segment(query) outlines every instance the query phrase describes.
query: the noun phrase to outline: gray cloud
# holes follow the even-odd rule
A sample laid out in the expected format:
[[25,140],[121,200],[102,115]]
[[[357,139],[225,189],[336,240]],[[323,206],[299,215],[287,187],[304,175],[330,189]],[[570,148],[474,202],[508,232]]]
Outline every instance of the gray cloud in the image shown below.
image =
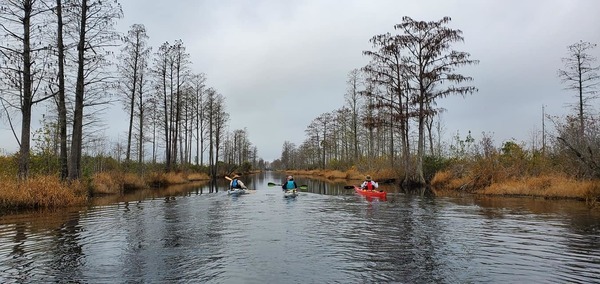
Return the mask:
[[[564,90],[556,74],[562,66],[561,58],[567,55],[567,46],[581,40],[600,43],[600,2],[592,0],[548,0],[391,1],[275,1],[202,1],[188,0],[166,1],[128,0],[122,1],[125,17],[118,23],[119,31],[126,32],[130,24],[139,23],[146,25],[152,46],[157,47],[164,42],[182,39],[192,59],[194,72],[207,73],[207,84],[215,88],[226,97],[231,130],[247,127],[252,142],[258,147],[260,156],[269,161],[279,157],[284,139],[299,144],[304,140],[305,127],[321,113],[332,111],[343,106],[347,72],[368,63],[361,51],[371,48],[368,41],[373,35],[393,31],[393,25],[399,23],[404,15],[421,20],[438,20],[445,15],[453,18],[450,27],[464,31],[465,43],[455,45],[456,49],[468,52],[482,63],[461,70],[463,74],[473,76],[479,92],[471,96],[447,98],[440,101],[439,106],[448,110],[442,117],[448,137],[459,131],[464,136],[470,129],[477,139],[481,132],[493,133],[497,142],[513,138],[519,141],[527,141],[533,129],[541,129],[541,106],[546,104],[548,113],[561,115],[569,111],[564,105],[574,99]],[[124,120],[121,108],[116,106],[107,119]],[[126,126],[112,128],[108,134],[124,133]],[[594,54],[600,56],[600,47]]]

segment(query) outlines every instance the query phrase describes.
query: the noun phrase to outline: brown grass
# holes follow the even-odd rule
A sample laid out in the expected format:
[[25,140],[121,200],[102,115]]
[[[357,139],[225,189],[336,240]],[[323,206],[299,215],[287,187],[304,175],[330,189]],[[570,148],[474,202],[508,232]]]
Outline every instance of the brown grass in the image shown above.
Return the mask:
[[138,175],[131,173],[126,173],[122,175],[121,176],[121,183],[124,191],[128,191],[133,190],[147,188],[147,186],[146,182],[144,178]]
[[445,170],[447,171],[441,171],[436,173],[430,184],[433,189],[438,190],[451,190],[466,191],[470,189],[473,185],[473,179],[468,176],[456,177],[451,171]]
[[447,171],[443,171],[437,172],[431,181],[431,187],[440,190],[446,190],[451,188],[449,183],[453,180],[453,176],[451,172],[446,170]]
[[324,171],[322,174],[322,176],[328,179],[334,180],[337,179],[345,179],[347,178],[347,174],[344,172],[337,170],[327,170],[329,171]]
[[146,182],[144,178],[138,175],[131,173],[124,173],[113,171],[115,172],[103,172],[94,174],[92,178],[91,185],[91,190],[93,195],[120,194],[127,191],[138,189],[142,189],[147,187]]
[[167,173],[158,172],[150,173],[147,179],[147,183],[155,187],[160,187],[170,185],[183,184],[188,182],[183,173],[175,173],[171,172]]
[[91,190],[94,195],[104,195],[121,194],[128,191],[147,188],[151,185],[154,187],[160,187],[172,185],[185,184],[194,181],[201,181],[210,180],[209,176],[203,173],[193,173],[189,174],[179,173],[171,173],[153,172],[145,176],[140,176],[133,173],[111,172],[102,172],[93,175],[91,183]]
[[471,192],[486,195],[519,196],[527,196],[549,198],[572,199],[585,200],[590,204],[594,205],[600,201],[600,181],[587,181],[577,180],[566,175],[554,173],[550,174],[535,176],[523,176],[508,178],[496,179],[487,186],[481,186],[477,183],[477,179],[469,175],[457,176],[451,171],[439,171],[434,177],[431,182],[431,188],[436,192]]
[[119,179],[114,173],[100,172],[102,173],[97,173],[93,175],[91,183],[91,190],[94,195],[114,194],[118,194],[122,192],[122,187],[118,180]]
[[201,181],[210,180],[210,178],[207,174],[203,173],[191,173],[187,175],[187,180],[192,181]]
[[347,171],[347,179],[352,180],[361,180],[365,178],[365,175],[357,170],[355,167],[352,167],[351,169]]
[[39,177],[32,177],[25,181],[21,181],[14,179],[3,177],[0,181],[0,208],[10,209],[31,208],[50,208],[71,206],[84,204],[87,200],[86,187],[80,182],[74,182],[70,184],[61,182],[59,178],[54,176],[41,176]]
[[188,184],[192,181],[204,181],[210,179],[206,174],[196,173],[186,175],[182,173],[152,173],[144,177],[131,173],[114,172],[95,173],[87,186],[82,182],[62,183],[57,176],[38,176],[32,177],[25,181],[20,181],[5,174],[0,177],[0,209],[53,208],[86,204],[88,189],[92,195],[120,195],[130,190],[148,188],[148,184],[159,186],[178,185]]
[[557,175],[547,175],[542,176],[508,180],[500,183],[495,183],[481,190],[478,190],[477,193],[492,195],[512,195],[533,196],[549,198],[559,198],[594,199],[598,198],[599,189],[600,185],[598,181],[581,181]]
[[[286,174],[301,176],[305,176],[313,178],[331,181],[348,180],[364,180],[367,174],[359,171],[354,167],[347,171],[331,170],[300,170],[286,171]],[[370,174],[375,181],[383,180],[397,177],[392,169],[387,169],[385,170],[381,170]]]

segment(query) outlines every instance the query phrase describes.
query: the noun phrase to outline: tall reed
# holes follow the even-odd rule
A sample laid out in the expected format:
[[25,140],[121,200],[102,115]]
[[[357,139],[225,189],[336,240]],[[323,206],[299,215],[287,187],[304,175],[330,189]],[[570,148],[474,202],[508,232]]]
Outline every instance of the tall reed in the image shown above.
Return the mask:
[[7,209],[36,208],[49,208],[62,207],[85,204],[87,200],[87,191],[83,183],[76,181],[71,183],[61,182],[59,178],[55,176],[35,176],[23,181],[15,178],[10,178],[5,176],[0,179],[0,208]]

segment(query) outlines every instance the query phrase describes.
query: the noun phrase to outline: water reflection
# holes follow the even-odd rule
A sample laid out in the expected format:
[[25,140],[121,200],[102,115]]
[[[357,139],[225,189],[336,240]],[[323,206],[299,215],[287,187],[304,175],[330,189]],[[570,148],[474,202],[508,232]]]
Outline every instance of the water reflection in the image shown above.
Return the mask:
[[0,282],[69,282],[92,283],[102,282],[167,283],[177,282],[296,283],[368,283],[393,282],[399,283],[574,282],[600,282],[600,214],[579,202],[492,197],[429,197],[416,194],[404,194],[387,184],[388,200],[368,199],[344,188],[345,182],[329,183],[298,178],[296,182],[309,186],[296,198],[284,198],[279,187],[268,187],[267,182],[279,182],[284,176],[270,172],[259,175],[244,177],[244,182],[256,192],[237,197],[228,196],[224,191],[228,183],[224,180],[214,184],[200,183],[161,190],[140,191],[124,196],[98,198],[92,206],[60,212],[34,212],[0,216]]

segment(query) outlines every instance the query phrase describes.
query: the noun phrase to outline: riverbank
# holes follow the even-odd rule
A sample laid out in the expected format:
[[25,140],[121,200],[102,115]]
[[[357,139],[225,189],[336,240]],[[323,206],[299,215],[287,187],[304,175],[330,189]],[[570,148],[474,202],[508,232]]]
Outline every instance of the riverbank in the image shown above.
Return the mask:
[[5,176],[0,177],[0,210],[36,209],[41,208],[55,208],[85,205],[92,197],[116,195],[135,190],[156,188],[202,181],[207,181],[211,178],[203,173],[167,173],[153,172],[143,175],[113,171],[94,174],[91,178],[72,182],[63,182],[56,176],[33,176],[23,182],[13,177]]
[[459,178],[448,171],[437,172],[429,185],[436,196],[457,193],[467,193],[494,196],[511,196],[534,197],[549,199],[573,199],[584,201],[592,206],[596,206],[600,204],[600,180],[580,180],[558,173],[533,176],[528,176],[516,178],[506,178],[495,181],[491,178],[473,177],[467,175]]
[[[167,173],[153,172],[140,176],[136,174],[117,172],[102,172],[94,175],[88,180],[69,183],[61,182],[57,176],[40,176],[32,177],[25,181],[19,181],[15,178],[3,176],[0,180],[0,210],[21,209],[54,208],[82,205],[88,204],[90,197],[115,196],[131,191],[144,189],[161,188],[168,186],[189,184],[195,182],[209,181],[210,177],[203,173]],[[437,196],[472,194],[491,196],[505,196],[528,197],[551,199],[572,199],[584,201],[591,206],[596,207],[600,206],[600,181],[581,181],[560,174],[525,177],[517,179],[506,179],[500,182],[489,182],[485,183],[475,178],[454,176],[448,171],[441,171],[435,174],[430,184],[431,192]],[[397,178],[392,170],[378,171],[374,173],[363,173],[353,168],[347,171],[331,170],[299,170],[285,171],[286,174],[329,182],[342,182],[357,183],[363,180],[368,175],[380,183],[399,184],[401,179]]]
[[353,168],[347,171],[331,170],[288,170],[284,172],[288,175],[290,175],[313,178],[324,181],[351,181],[355,182],[364,180],[367,175],[371,176],[373,180],[380,182],[381,181],[385,181],[396,180],[395,173],[391,170],[387,170],[379,171],[371,173],[363,173]]
[[[432,193],[437,196],[443,196],[463,194],[474,194],[492,196],[532,197],[550,199],[572,199],[584,201],[591,206],[600,206],[600,181],[578,180],[559,174],[525,177],[518,179],[509,179],[498,182],[488,182],[484,184],[480,179],[468,177],[455,177],[448,171],[442,171],[435,174],[429,185]],[[297,170],[285,171],[286,174],[334,182],[339,181],[362,181],[367,174],[371,175],[374,180],[380,182],[390,181],[398,185],[401,179],[395,176],[392,170],[379,171],[375,173],[363,173],[353,169],[348,171],[326,170]]]
[[30,178],[24,181],[20,181],[15,178],[11,178],[3,175],[0,179],[0,210],[9,210],[33,208],[52,208],[72,206],[85,204],[88,199],[86,186],[82,183],[78,181],[70,183],[61,182],[59,178],[54,176],[42,176]]

